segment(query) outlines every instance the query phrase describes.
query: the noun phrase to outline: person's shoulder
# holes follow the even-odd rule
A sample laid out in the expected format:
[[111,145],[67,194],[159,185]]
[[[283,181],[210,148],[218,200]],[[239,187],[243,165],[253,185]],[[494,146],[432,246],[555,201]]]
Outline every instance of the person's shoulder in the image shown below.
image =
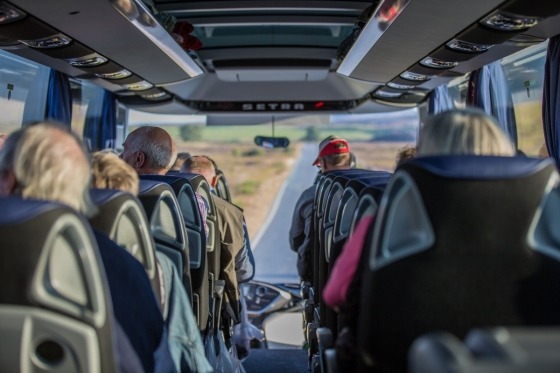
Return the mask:
[[234,204],[214,195],[213,197],[217,210],[222,211],[222,213],[232,215],[238,218],[243,218],[243,210]]
[[142,264],[131,254],[112,240],[105,234],[93,228],[94,237],[95,236],[101,257],[106,266],[110,263],[115,263],[115,265],[126,265],[129,270],[133,268],[142,273],[145,273]]

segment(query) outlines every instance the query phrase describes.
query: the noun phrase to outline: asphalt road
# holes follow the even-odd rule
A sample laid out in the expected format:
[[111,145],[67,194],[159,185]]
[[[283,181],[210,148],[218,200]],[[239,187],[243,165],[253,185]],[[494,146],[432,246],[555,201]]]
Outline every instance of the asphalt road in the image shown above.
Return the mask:
[[296,253],[289,248],[288,235],[295,205],[302,192],[312,184],[317,174],[317,168],[311,165],[317,154],[317,143],[305,143],[300,159],[295,163],[292,173],[284,184],[262,229],[253,241],[253,250],[256,263],[256,272],[255,279],[271,283],[279,283],[286,282],[299,283],[296,267]]

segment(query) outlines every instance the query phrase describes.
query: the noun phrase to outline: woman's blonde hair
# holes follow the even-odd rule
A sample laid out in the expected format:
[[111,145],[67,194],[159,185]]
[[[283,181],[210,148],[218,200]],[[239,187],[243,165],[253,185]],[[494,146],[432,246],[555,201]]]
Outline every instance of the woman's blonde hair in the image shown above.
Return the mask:
[[134,168],[118,157],[115,153],[108,151],[100,151],[92,154],[91,166],[92,170],[92,187],[104,189],[117,189],[126,191],[137,196],[139,189],[139,178]]
[[512,156],[516,154],[516,150],[508,137],[501,129],[495,119],[478,109],[470,108],[466,109],[456,109],[444,112],[428,119],[420,132],[417,150],[418,155],[438,155],[443,154],[466,155],[483,155]]

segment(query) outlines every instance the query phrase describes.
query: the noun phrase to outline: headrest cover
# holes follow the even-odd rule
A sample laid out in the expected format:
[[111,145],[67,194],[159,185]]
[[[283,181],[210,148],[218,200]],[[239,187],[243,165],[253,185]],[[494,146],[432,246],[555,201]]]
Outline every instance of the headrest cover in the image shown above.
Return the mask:
[[96,205],[101,206],[123,194],[129,194],[120,190],[110,189],[99,189],[95,188],[90,190],[90,194],[93,202]]
[[481,156],[461,155],[446,155],[442,156],[417,157],[403,164],[401,169],[416,168],[424,169],[428,172],[441,177],[457,179],[493,180],[525,177],[536,173],[553,164],[551,159],[547,159],[522,157]]
[[65,206],[60,204],[51,202],[29,199],[24,199],[18,196],[12,196],[8,197],[4,197],[0,198],[0,204],[2,212],[0,215],[0,225],[13,224],[17,224],[43,214],[49,210],[58,209]]

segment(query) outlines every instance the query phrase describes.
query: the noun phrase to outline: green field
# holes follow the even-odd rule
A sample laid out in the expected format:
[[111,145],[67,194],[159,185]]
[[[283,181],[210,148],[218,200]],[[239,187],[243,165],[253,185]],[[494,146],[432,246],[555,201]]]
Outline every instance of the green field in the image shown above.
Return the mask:
[[[272,136],[271,125],[252,125],[250,126],[208,126],[202,128],[202,137],[200,141],[219,142],[252,142],[255,136],[259,135],[266,136]],[[363,127],[336,127],[330,126],[326,127],[317,127],[317,139],[321,139],[331,135],[336,135],[344,138],[350,141],[366,141],[371,140],[374,136],[378,136],[384,132]],[[301,127],[289,126],[277,126],[275,128],[275,136],[280,137],[286,137],[292,142],[298,142],[305,138],[306,134],[306,129]],[[180,140],[179,126],[165,126],[165,128],[175,139]]]

